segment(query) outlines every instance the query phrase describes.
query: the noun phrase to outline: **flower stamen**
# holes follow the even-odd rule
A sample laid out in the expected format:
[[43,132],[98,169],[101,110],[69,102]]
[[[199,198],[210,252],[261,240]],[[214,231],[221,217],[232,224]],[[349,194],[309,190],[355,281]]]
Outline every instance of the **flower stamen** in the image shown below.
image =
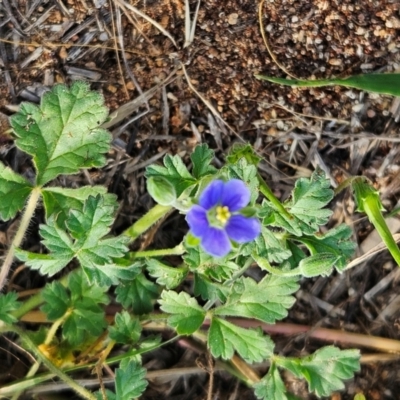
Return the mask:
[[231,215],[231,214],[228,207],[226,206],[217,206],[216,209],[216,219],[221,223],[224,225],[226,224],[229,219]]

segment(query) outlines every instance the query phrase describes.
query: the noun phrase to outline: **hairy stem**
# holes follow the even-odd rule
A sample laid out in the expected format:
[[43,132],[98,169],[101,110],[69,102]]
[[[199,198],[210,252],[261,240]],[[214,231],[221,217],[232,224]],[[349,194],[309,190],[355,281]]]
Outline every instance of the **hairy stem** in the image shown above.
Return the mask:
[[124,231],[124,235],[130,237],[132,243],[136,239],[142,234],[146,231],[159,220],[163,217],[167,215],[167,213],[171,211],[172,206],[164,206],[157,204],[151,209],[142,217],[138,220],[130,227]]
[[176,255],[180,255],[184,254],[186,250],[184,249],[183,244],[184,243],[180,243],[180,244],[173,248],[168,249],[150,250],[134,252],[130,252],[129,254],[131,258],[139,258],[156,257],[165,256]]
[[287,217],[288,219],[292,219],[293,217],[284,207],[280,201],[278,200],[262,177],[258,172],[257,174],[257,178],[259,182],[260,186],[260,190],[263,195],[277,208],[277,210]]
[[1,268],[0,275],[0,292],[4,288],[6,281],[8,275],[14,258],[15,250],[17,248],[21,245],[25,234],[27,230],[32,217],[33,217],[37,204],[41,194],[41,187],[35,187],[32,191],[29,198],[18,229],[14,237],[7,255],[5,260]]

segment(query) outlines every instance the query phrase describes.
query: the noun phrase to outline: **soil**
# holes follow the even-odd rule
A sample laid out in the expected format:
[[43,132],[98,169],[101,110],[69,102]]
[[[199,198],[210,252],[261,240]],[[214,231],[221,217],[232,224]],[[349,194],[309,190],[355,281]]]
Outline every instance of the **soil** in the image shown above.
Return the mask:
[[[309,175],[317,167],[322,168],[335,186],[351,175],[366,175],[380,191],[386,210],[393,210],[398,203],[400,170],[399,143],[400,102],[395,98],[336,86],[310,89],[289,88],[256,79],[254,74],[309,79],[346,76],[362,73],[400,71],[400,3],[387,0],[345,1],[265,0],[261,5],[253,0],[203,0],[200,5],[194,38],[185,43],[185,0],[112,0],[66,0],[3,0],[0,5],[0,159],[28,177],[34,174],[30,161],[13,147],[13,139],[5,133],[8,126],[7,117],[14,113],[22,101],[39,101],[42,94],[56,83],[70,83],[75,80],[86,80],[104,95],[107,105],[117,116],[108,126],[114,137],[107,168],[67,179],[69,185],[104,184],[120,198],[122,206],[114,228],[117,232],[131,224],[152,205],[145,191],[144,168],[167,153],[178,154],[186,159],[197,143],[206,143],[216,151],[215,165],[221,165],[227,151],[235,142],[249,142],[263,159],[260,170],[278,198],[287,198],[296,178]],[[343,274],[304,281],[286,322],[400,340],[398,268],[388,252],[382,252]],[[152,378],[143,399],[203,399],[207,396],[210,367],[188,340],[166,347],[146,357],[143,364],[151,371],[197,367],[195,374]],[[400,399],[400,363],[397,356],[361,346],[362,369],[343,391],[332,395],[331,399],[353,399],[357,392],[373,400]],[[352,226],[359,246],[357,257],[379,243],[370,224],[356,209],[351,193],[345,192],[336,197],[331,206],[334,212],[330,226],[345,222]],[[0,341],[0,383],[25,376],[30,360],[18,352],[13,338]],[[290,336],[275,335],[276,351],[285,355],[297,356],[307,354],[332,341],[317,340],[313,336],[293,332]],[[141,248],[156,244],[171,245],[180,240],[186,228],[179,216],[175,215],[141,239]],[[216,367],[213,399],[254,399],[253,392]],[[22,269],[14,272],[9,288],[25,293],[44,285],[40,276]],[[285,385],[304,400],[310,398],[303,383],[286,374]],[[5,245],[15,226],[15,220],[1,224],[1,243]],[[189,0],[192,22],[198,1]],[[339,340],[334,343],[343,348],[359,347]],[[36,244],[38,239],[33,232],[26,245]],[[400,223],[393,217],[393,234],[400,229]],[[143,14],[158,22],[158,26],[144,18]],[[54,398],[72,397],[62,392]],[[260,366],[257,370],[263,374],[268,367]],[[267,43],[263,40],[261,29],[265,31]],[[44,217],[38,213],[36,224]]]

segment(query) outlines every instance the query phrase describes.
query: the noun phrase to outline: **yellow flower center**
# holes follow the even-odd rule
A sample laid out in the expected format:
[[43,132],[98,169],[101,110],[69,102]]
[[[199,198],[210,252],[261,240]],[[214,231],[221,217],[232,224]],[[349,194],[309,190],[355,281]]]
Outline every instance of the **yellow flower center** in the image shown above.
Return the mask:
[[216,219],[221,223],[224,225],[226,224],[229,219],[231,215],[227,206],[217,206],[216,209]]

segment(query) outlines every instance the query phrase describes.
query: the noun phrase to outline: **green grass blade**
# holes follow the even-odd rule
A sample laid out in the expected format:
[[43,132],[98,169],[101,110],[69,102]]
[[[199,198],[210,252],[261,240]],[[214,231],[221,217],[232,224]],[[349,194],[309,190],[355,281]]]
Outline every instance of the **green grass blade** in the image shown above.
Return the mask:
[[400,73],[395,73],[381,74],[375,73],[377,74],[368,74],[356,75],[343,79],[336,78],[319,80],[291,80],[283,78],[278,78],[259,75],[255,75],[256,78],[267,81],[284,85],[296,87],[319,87],[333,85],[337,85],[344,86],[376,93],[400,96]]

